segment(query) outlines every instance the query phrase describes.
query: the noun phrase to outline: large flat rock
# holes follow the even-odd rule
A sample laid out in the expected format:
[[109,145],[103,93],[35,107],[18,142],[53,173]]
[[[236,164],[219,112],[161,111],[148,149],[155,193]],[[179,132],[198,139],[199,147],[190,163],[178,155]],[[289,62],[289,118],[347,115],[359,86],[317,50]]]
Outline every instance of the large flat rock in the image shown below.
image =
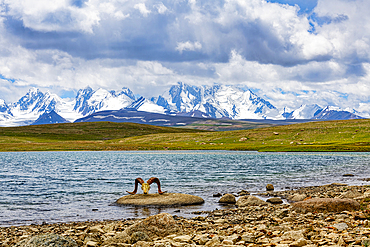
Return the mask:
[[201,197],[187,194],[177,193],[166,193],[162,194],[139,194],[123,196],[116,201],[116,203],[121,205],[144,206],[174,206],[179,205],[177,206],[194,205],[203,204],[204,200]]
[[327,198],[314,198],[310,199],[298,202],[292,204],[293,209],[298,212],[304,213],[311,212],[333,212],[350,211],[354,211],[360,209],[360,205],[357,201],[350,199]]

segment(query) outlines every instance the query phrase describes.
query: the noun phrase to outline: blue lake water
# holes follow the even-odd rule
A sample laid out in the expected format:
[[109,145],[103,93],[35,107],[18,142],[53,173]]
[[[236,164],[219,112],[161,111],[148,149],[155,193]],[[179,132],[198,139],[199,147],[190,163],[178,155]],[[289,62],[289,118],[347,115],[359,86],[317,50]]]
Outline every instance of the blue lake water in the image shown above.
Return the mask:
[[[216,193],[236,193],[243,189],[252,192],[264,192],[266,183],[273,183],[277,190],[306,186],[327,184],[337,182],[352,184],[370,184],[359,179],[370,177],[370,153],[272,153],[217,151],[155,151],[151,152],[32,152],[0,153],[0,226],[93,220],[118,219],[145,217],[162,212],[166,212],[191,218],[194,211],[211,210],[222,207],[212,195]],[[161,181],[163,191],[186,193],[201,196],[207,202],[203,205],[174,208],[147,208],[121,207],[114,204],[117,199],[127,194],[126,190],[133,191],[135,178],[142,177],[145,181],[153,176],[158,177]],[[157,186],[153,183],[150,193],[157,193]],[[347,173],[352,173],[356,177],[342,177]],[[138,193],[142,193],[140,188]]]

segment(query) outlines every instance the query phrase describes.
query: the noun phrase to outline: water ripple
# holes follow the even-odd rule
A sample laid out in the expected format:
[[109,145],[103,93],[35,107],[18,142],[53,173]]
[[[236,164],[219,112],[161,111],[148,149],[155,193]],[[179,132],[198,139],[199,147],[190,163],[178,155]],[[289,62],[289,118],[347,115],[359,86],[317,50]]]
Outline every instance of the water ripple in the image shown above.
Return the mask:
[[[135,177],[141,177],[146,180],[153,176],[160,178],[163,190],[170,192],[191,193],[202,197],[207,201],[203,206],[182,207],[180,215],[189,216],[191,211],[208,210],[218,207],[217,198],[211,197],[215,193],[237,192],[242,189],[254,192],[263,191],[266,184],[271,182],[278,189],[342,182],[352,184],[367,184],[358,179],[370,174],[370,153],[269,153],[214,151],[183,151],[151,152],[34,152],[0,153],[0,162],[2,166],[0,173],[0,226],[49,222],[56,222],[129,218],[136,217],[143,217],[160,212],[174,212],[174,209],[149,209],[121,207],[114,205],[115,200],[124,195],[126,190],[133,191]],[[353,173],[355,177],[342,177],[346,173]],[[151,192],[157,191],[155,184]]]

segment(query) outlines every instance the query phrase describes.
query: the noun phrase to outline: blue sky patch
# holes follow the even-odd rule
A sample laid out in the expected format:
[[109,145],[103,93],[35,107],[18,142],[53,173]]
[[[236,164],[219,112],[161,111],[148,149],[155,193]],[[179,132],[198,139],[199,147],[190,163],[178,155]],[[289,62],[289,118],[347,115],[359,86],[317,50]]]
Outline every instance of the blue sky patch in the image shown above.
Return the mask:
[[305,13],[311,13],[313,10],[317,5],[318,0],[269,0],[266,2],[278,3],[292,5],[292,6],[297,5],[300,7],[300,11],[299,12],[300,14]]
[[7,78],[1,74],[0,75],[0,79],[1,79],[14,83],[16,80],[15,79]]

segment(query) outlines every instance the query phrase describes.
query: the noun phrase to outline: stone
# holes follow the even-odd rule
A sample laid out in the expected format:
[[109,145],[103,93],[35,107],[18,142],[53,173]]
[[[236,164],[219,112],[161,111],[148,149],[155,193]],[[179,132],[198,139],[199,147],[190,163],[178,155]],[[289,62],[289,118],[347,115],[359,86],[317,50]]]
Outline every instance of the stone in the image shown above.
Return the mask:
[[215,235],[217,236],[215,236],[210,240],[206,243],[205,242],[205,246],[219,246],[221,244],[221,240],[220,240],[219,236]]
[[250,193],[249,192],[245,190],[242,190],[239,192],[238,193],[239,196],[243,196],[250,195]]
[[93,247],[98,246],[98,242],[92,241],[91,240],[87,242],[86,245],[88,247]]
[[189,243],[191,241],[192,237],[188,235],[180,235],[182,236],[178,236],[174,238],[173,237],[173,241],[178,242],[185,242]]
[[343,174],[343,177],[354,177],[354,175],[352,174]]
[[349,184],[339,183],[332,183],[331,186],[346,186]]
[[158,237],[164,237],[172,234],[176,234],[181,232],[181,228],[176,222],[170,214],[166,213],[163,213],[151,216],[129,227],[122,232],[117,234],[113,237],[106,240],[101,246],[109,246],[115,243],[128,243],[130,240],[133,233],[138,232],[143,232],[147,234],[151,240]]
[[289,200],[294,202],[303,201],[306,197],[307,199],[307,195],[305,194],[299,194],[297,193],[295,194],[290,197],[289,196]]
[[304,239],[304,236],[302,232],[300,231],[287,231],[289,232],[285,232],[281,237],[282,240],[287,240],[296,241],[300,239]]
[[346,245],[345,241],[344,241],[342,236],[340,236],[337,243],[337,246],[346,246]]
[[365,197],[363,198],[370,198],[370,189],[369,191],[365,191],[363,196]]
[[203,204],[204,200],[201,197],[197,196],[179,193],[166,193],[162,194],[142,194],[128,195],[120,198],[115,202],[120,205],[143,206],[174,206],[196,205]]
[[363,194],[357,191],[353,190],[348,190],[350,191],[345,192],[338,197],[341,198],[348,198],[352,199],[363,196]]
[[274,190],[274,186],[271,184],[267,184],[266,186],[266,190],[269,191],[273,191]]
[[300,239],[290,244],[289,243],[289,247],[301,247],[306,245],[307,244],[307,240],[306,240],[303,238]]
[[293,203],[292,206],[293,210],[297,212],[303,213],[312,212],[331,212],[352,211],[357,210],[360,208],[360,204],[354,200],[350,199],[327,198],[313,198],[311,199]]
[[221,244],[224,245],[233,245],[234,244],[232,240],[226,239],[224,239]]
[[100,233],[104,234],[105,233],[101,227],[99,226],[95,226],[90,228],[89,227],[89,232],[93,232]]
[[236,202],[235,196],[231,194],[226,194],[220,198],[219,203],[231,204],[235,204]]
[[254,196],[250,196],[252,195],[248,196],[243,196],[238,199],[236,203],[237,206],[239,207],[256,206],[264,206],[268,205],[268,203]]
[[256,239],[256,237],[254,235],[250,234],[246,234],[242,236],[242,240],[246,242],[247,243],[254,243]]
[[78,246],[76,242],[72,239],[68,237],[63,236],[56,234],[44,234],[40,235],[34,236],[33,237],[23,240],[14,246],[17,247],[47,247],[51,246],[56,247],[76,247]]
[[278,197],[273,197],[275,198],[271,198],[267,199],[267,203],[268,202],[272,204],[282,204],[283,203],[282,199]]
[[144,232],[137,231],[139,232],[134,232],[131,236],[129,243],[132,244],[134,244],[139,241],[152,241],[148,235]]
[[130,246],[134,247],[151,247],[151,244],[145,241],[139,241],[134,244]]
[[229,240],[234,244],[242,239],[241,238],[238,234],[234,234],[225,238],[228,240]]
[[205,234],[201,235],[197,235],[194,239],[194,241],[198,242],[200,245],[205,245],[205,243],[207,243],[210,239],[208,236],[208,234]]

